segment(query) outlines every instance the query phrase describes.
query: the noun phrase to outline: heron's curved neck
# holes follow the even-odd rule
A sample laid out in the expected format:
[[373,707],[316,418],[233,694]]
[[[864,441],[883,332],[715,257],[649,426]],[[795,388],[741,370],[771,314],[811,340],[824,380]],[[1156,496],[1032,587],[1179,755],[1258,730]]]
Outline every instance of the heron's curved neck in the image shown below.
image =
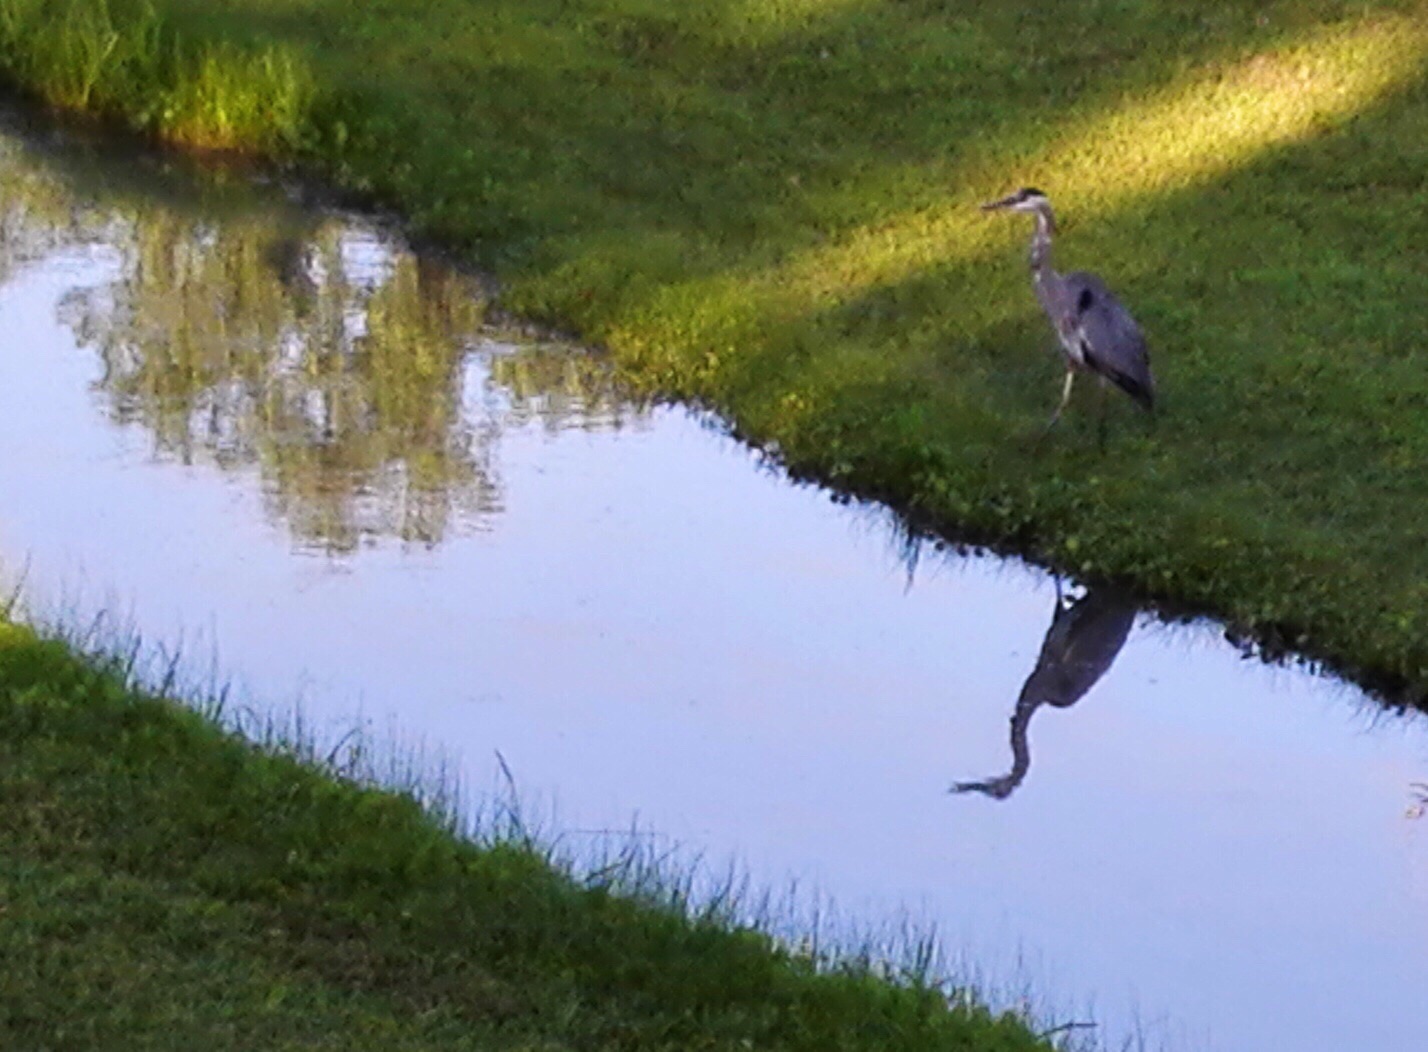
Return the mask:
[[1013,765],[1008,777],[1013,788],[1019,785],[1028,773],[1031,761],[1028,738],[1028,733],[1031,717],[1041,704],[1040,700],[1030,700],[1024,697],[1019,700],[1010,723],[1010,742],[1013,759]]
[[1031,761],[1028,740],[1028,730],[1031,716],[1041,704],[1041,700],[1029,700],[1024,689],[1011,720],[1010,739],[1013,762],[1008,774],[978,782],[960,783],[957,788],[959,792],[978,791],[997,799],[1005,799],[1019,788],[1028,773]]
[[1049,205],[1041,205],[1034,213],[1035,226],[1030,243],[1030,265],[1033,273],[1039,277],[1043,277],[1053,273],[1050,262],[1052,234],[1055,228],[1054,217]]

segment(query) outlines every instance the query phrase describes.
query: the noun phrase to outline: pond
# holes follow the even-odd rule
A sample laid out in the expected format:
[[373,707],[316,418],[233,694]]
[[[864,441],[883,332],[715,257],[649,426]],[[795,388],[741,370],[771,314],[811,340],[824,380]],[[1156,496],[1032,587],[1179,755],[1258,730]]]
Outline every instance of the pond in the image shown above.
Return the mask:
[[148,640],[209,659],[249,697],[300,705],[316,725],[369,725],[377,738],[432,750],[477,788],[494,785],[503,760],[529,804],[572,838],[637,827],[717,864],[733,859],[759,887],[817,889],[854,928],[906,916],[931,927],[1008,999],[1025,988],[1056,1022],[1096,1018],[1109,1043],[1136,1032],[1155,1048],[1409,1051],[1428,1047],[1428,821],[1413,810],[1428,768],[1424,721],[1390,713],[1342,681],[1246,659],[1212,624],[1166,626],[1107,590],[1084,590],[1011,560],[907,547],[893,517],[790,484],[705,419],[624,400],[594,358],[494,318],[481,283],[412,253],[382,225],[304,202],[302,192],[31,129],[8,117],[0,139],[0,560],[36,609],[118,613]]

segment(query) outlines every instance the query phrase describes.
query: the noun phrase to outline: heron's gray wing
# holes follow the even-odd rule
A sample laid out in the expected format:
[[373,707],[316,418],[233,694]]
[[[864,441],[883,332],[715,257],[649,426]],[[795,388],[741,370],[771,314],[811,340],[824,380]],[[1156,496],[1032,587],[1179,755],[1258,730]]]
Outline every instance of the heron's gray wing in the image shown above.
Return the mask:
[[1067,282],[1075,299],[1077,314],[1077,334],[1089,366],[1115,383],[1148,409],[1154,408],[1154,385],[1149,366],[1149,355],[1143,335],[1129,312],[1098,277],[1086,273],[1074,273],[1067,276]]

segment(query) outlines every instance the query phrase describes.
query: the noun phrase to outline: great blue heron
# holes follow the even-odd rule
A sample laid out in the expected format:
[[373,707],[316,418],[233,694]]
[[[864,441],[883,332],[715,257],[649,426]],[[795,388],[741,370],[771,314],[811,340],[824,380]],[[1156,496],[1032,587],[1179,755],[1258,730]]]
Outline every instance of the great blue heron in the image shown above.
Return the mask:
[[1109,381],[1127,393],[1149,413],[1154,411],[1154,388],[1145,340],[1133,317],[1097,276],[1083,271],[1062,275],[1050,265],[1050,251],[1055,222],[1049,198],[1036,188],[1024,188],[1004,198],[982,205],[984,211],[1006,210],[1030,213],[1036,218],[1030,246],[1030,262],[1034,292],[1057,333],[1067,370],[1061,400],[1045,429],[1050,430],[1060,418],[1069,401],[1076,373],[1085,370],[1097,374],[1103,387]]
[[1130,598],[1112,587],[1088,588],[1083,597],[1064,605],[1058,584],[1053,622],[1045,637],[1035,668],[1025,682],[1011,720],[1010,734],[1013,765],[1008,774],[980,781],[955,783],[951,791],[957,793],[975,791],[1000,800],[1010,796],[1026,777],[1031,761],[1028,740],[1029,723],[1034,712],[1044,704],[1065,708],[1077,703],[1107,671],[1126,641],[1139,609]]

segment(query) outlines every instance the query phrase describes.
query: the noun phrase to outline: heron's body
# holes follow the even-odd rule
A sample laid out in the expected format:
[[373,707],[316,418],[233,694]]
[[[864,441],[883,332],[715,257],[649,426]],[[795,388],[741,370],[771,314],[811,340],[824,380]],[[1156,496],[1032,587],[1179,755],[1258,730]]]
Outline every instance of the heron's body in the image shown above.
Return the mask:
[[1054,219],[1049,200],[1037,190],[1025,189],[983,208],[1021,211],[1031,213],[1036,221],[1030,245],[1030,263],[1033,287],[1038,300],[1056,332],[1067,369],[1062,401],[1047,427],[1057,422],[1068,401],[1076,373],[1089,372],[1127,392],[1144,410],[1154,412],[1155,391],[1145,339],[1133,317],[1098,276],[1081,271],[1063,275],[1051,265],[1050,256]]
[[1123,647],[1137,616],[1137,607],[1128,596],[1112,588],[1088,589],[1082,597],[1064,606],[1059,589],[1052,624],[1047,633],[1035,666],[1023,687],[1010,722],[1010,742],[1014,765],[1008,774],[980,781],[955,783],[952,791],[960,793],[974,791],[999,799],[1009,796],[1025,779],[1031,763],[1028,734],[1031,717],[1042,704],[1066,709],[1077,702],[1103,677]]
[[[1123,390],[1147,411],[1154,410],[1154,383],[1149,369],[1148,354],[1144,338],[1133,318],[1097,276],[1084,272],[1074,272],[1060,278],[1060,301],[1070,300],[1072,308],[1061,316],[1070,319],[1065,325],[1057,324],[1063,352],[1071,365],[1097,374]],[[1043,295],[1038,282],[1038,294]]]

